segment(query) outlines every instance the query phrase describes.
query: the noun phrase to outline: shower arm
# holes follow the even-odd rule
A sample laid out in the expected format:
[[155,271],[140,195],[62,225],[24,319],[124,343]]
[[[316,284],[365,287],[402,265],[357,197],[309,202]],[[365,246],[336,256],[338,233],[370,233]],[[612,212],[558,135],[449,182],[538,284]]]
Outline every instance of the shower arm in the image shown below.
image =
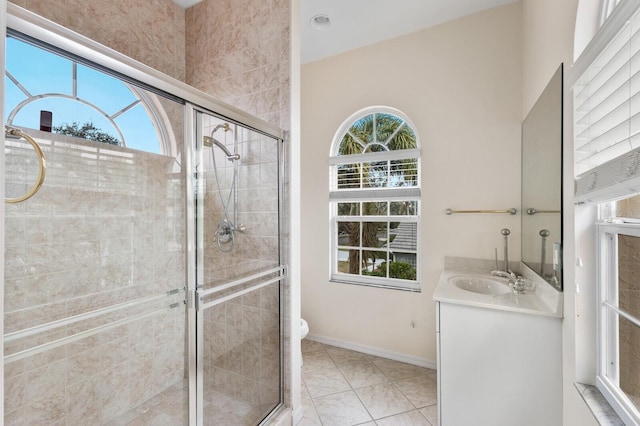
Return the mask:
[[[203,136],[203,143],[204,146],[213,148],[214,145],[222,150],[226,156],[228,160],[233,162],[235,180],[237,178],[239,171],[239,165],[238,161],[241,157],[237,150],[237,133],[233,131],[234,143],[234,153],[230,152],[226,145],[213,137],[216,131],[223,129],[225,133],[231,130],[231,129],[228,123],[218,125],[213,128],[209,136]],[[237,209],[238,201],[238,193],[236,189],[233,194],[234,198],[234,206],[232,231],[238,231],[243,233],[247,230],[244,224],[238,224],[238,213]]]
[[[204,146],[209,147],[213,147],[214,144],[221,149],[225,154],[228,160],[232,161],[240,159],[240,155],[236,153],[232,154],[224,144],[211,136],[203,136],[203,142]],[[212,134],[213,136],[213,131]]]

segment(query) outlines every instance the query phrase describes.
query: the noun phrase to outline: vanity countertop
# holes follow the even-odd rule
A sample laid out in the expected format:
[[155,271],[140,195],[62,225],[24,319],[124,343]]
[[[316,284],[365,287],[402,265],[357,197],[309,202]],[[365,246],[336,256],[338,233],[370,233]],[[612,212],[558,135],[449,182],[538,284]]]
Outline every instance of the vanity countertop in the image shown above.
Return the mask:
[[529,287],[524,294],[519,295],[511,293],[497,295],[477,293],[459,288],[450,281],[451,276],[469,276],[477,278],[485,278],[493,280],[502,280],[493,276],[488,272],[468,269],[457,265],[456,269],[445,269],[440,276],[433,298],[436,301],[484,308],[517,312],[527,314],[561,318],[563,309],[562,294],[543,281],[539,280],[524,274]]

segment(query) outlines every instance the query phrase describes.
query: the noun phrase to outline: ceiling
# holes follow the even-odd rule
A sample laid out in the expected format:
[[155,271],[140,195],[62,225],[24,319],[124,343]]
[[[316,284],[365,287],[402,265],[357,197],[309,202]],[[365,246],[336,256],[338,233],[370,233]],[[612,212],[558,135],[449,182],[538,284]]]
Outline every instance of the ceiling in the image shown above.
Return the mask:
[[[300,0],[301,8],[301,63],[306,63],[406,34],[494,7],[514,2],[516,0]],[[314,29],[310,21],[316,14],[326,14],[331,20],[331,25],[325,29]]]
[[[300,0],[301,16],[301,60],[303,64],[416,31],[448,21],[498,6],[513,2],[518,0]],[[329,27],[321,29],[314,28],[311,22],[312,18],[319,14],[328,16],[332,22]],[[203,0],[173,0],[180,6],[187,8]]]

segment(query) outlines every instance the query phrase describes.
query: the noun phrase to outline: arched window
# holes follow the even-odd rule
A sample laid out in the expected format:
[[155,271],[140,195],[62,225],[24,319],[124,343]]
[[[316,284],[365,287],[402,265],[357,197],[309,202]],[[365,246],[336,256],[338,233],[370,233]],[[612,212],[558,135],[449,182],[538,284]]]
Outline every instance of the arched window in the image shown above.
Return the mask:
[[164,112],[157,102],[156,96],[140,88],[66,57],[61,56],[12,36],[6,38],[5,103],[5,124],[24,128],[41,129],[72,136],[148,152],[170,155],[174,150],[175,140],[166,120],[162,119]]
[[393,108],[376,106],[359,111],[347,119],[335,134],[330,156],[331,179],[330,195],[332,228],[331,243],[332,258],[331,281],[415,290],[419,290],[419,268],[420,157],[419,142],[415,128],[403,113]]

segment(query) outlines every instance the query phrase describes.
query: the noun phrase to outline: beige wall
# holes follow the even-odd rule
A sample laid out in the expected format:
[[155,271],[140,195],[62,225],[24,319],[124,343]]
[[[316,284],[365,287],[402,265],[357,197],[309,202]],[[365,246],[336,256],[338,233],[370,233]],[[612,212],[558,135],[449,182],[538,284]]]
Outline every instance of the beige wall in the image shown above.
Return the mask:
[[523,118],[526,116],[561,63],[565,62],[565,76],[573,61],[573,38],[577,5],[578,0],[570,0],[559,2],[551,0],[522,0],[522,13],[523,43],[522,47],[523,63]]
[[[428,362],[435,362],[435,308],[432,295],[446,255],[492,259],[495,247],[502,247],[500,228],[512,228],[510,259],[519,260],[519,216],[499,215],[444,215],[445,208],[472,209],[502,209],[520,206],[521,43],[520,32],[521,15],[520,4],[516,3],[302,66],[302,155],[302,316],[308,320],[311,334],[394,352]],[[419,135],[422,152],[422,177],[421,294],[328,282],[329,269],[328,158],[333,135],[342,122],[355,111],[371,105],[384,105],[398,108],[411,118]]]
[[68,0],[12,0],[15,4],[88,37],[179,80],[185,81],[185,11],[171,0],[124,0],[102,1]]
[[[575,219],[571,190],[565,190],[563,205],[564,213],[564,311],[563,332],[563,394],[564,424],[568,426],[575,425],[593,425],[597,424],[574,387],[574,381],[593,380],[593,361],[595,348],[593,340],[593,315],[588,308],[596,303],[588,297],[589,292],[584,290],[578,300],[576,294],[576,282],[580,281],[582,272],[574,267],[576,255],[582,257],[586,264],[590,263],[586,258],[593,247],[587,246],[581,238],[581,234],[595,235],[593,229],[587,229],[578,224],[585,222],[589,223],[592,217],[589,211],[576,211]],[[552,0],[522,0],[523,21],[523,116],[526,115],[561,61],[565,63],[565,78],[573,61],[573,43],[576,14],[578,1],[574,0],[559,2]],[[572,139],[572,105],[571,96],[565,85],[564,148],[564,163],[565,167],[564,188],[573,188],[572,172],[573,168]],[[583,282],[583,288],[590,288]]]

